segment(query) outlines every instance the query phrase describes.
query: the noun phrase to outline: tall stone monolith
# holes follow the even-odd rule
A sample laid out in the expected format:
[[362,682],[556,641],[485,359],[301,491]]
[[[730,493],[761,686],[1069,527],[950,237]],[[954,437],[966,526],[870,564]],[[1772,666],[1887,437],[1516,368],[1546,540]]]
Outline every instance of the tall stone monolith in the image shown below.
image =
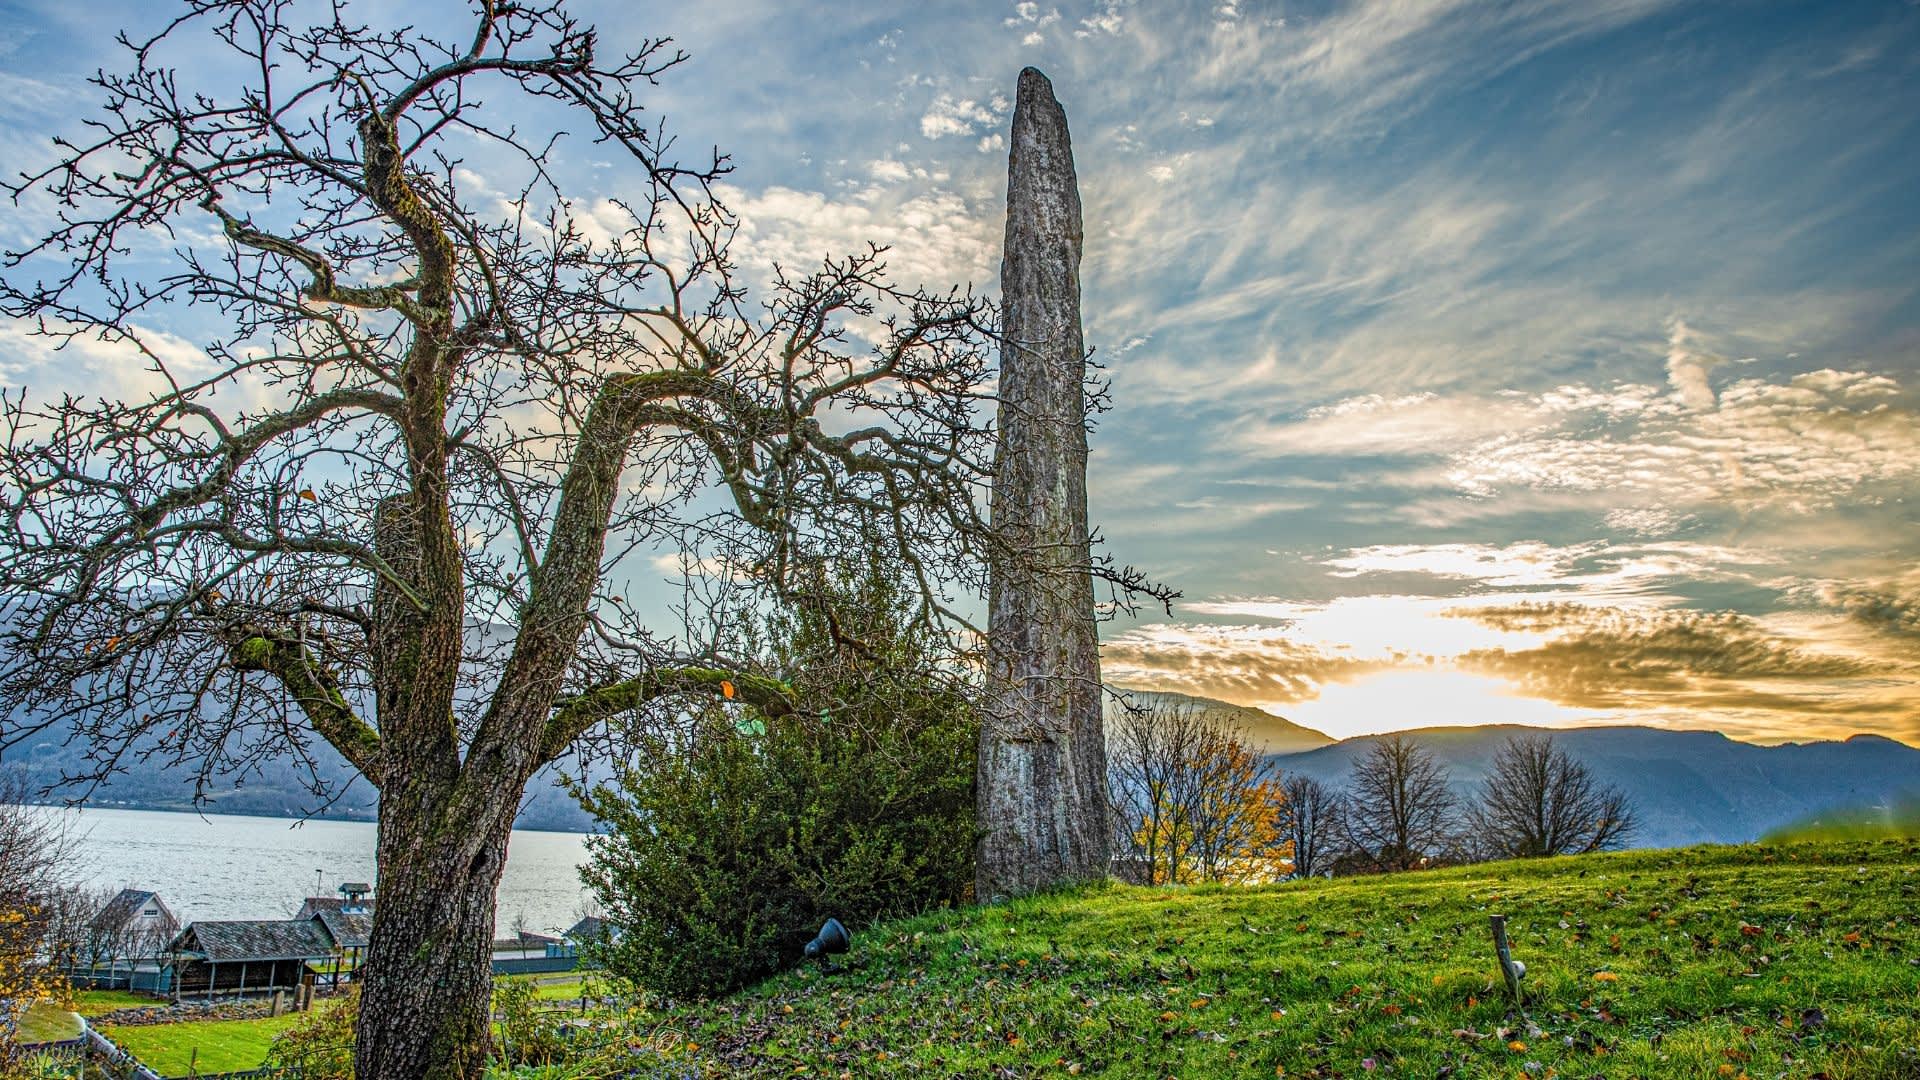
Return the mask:
[[1081,208],[1066,116],[1044,74],[1029,67],[1021,72],[1012,124],[1005,248],[1001,274],[1003,307],[996,471],[991,503],[992,522],[1007,548],[990,563],[987,700],[978,760],[978,820],[982,831],[975,888],[982,901],[1107,874],[1110,846],[1104,729],[1087,516],[1085,358],[1080,311]]

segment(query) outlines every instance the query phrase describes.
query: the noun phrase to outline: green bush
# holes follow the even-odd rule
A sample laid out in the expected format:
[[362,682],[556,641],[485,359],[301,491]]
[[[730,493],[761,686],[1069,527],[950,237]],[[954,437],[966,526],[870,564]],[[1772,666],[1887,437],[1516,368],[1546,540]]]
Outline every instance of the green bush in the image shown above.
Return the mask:
[[826,917],[836,917],[854,930],[872,921],[964,901],[972,879],[974,762],[977,727],[965,693],[933,670],[938,651],[930,630],[910,628],[904,608],[880,574],[831,590],[832,600],[775,620],[761,650],[767,670],[790,685],[800,710],[768,721],[726,701],[696,710],[660,734],[617,783],[584,794],[583,803],[605,824],[581,873],[619,932],[592,950],[614,975],[652,993],[678,997],[722,993],[792,964]]
[[353,1080],[353,1057],[359,1001],[359,988],[355,984],[344,994],[330,1001],[322,1000],[273,1038],[267,1052],[265,1066],[303,1080]]

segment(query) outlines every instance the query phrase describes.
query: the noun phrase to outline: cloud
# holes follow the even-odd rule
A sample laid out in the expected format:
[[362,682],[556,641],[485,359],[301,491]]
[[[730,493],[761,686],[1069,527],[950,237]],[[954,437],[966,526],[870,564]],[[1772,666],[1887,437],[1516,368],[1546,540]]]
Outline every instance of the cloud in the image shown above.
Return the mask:
[[1488,431],[1525,430],[1545,423],[1551,415],[1536,402],[1520,399],[1445,397],[1430,392],[1390,396],[1375,394],[1358,395],[1307,410],[1299,419],[1274,425],[1250,425],[1240,430],[1234,441],[1247,451],[1271,455],[1360,457],[1430,455],[1466,450],[1485,441]]
[[1920,638],[1920,571],[1910,571],[1904,575],[1888,579],[1848,580],[1823,579],[1799,584],[1789,590],[1797,598],[1841,613],[1864,628],[1892,637],[1906,647],[1908,642]]
[[1158,624],[1135,627],[1102,644],[1102,677],[1137,689],[1174,691],[1235,702],[1283,704],[1313,698],[1324,684],[1349,680],[1390,666],[1388,660],[1337,654],[1297,638],[1286,629],[1269,626],[1232,626]]
[[934,99],[920,119],[919,126],[922,136],[930,140],[951,136],[971,136],[982,126],[997,124],[1010,110],[1010,104],[1004,97],[996,96],[984,103],[969,99],[957,99],[947,94],[941,94]]
[[1751,581],[1783,559],[1777,552],[1680,541],[1616,544],[1601,540],[1559,546],[1541,541],[1517,541],[1504,544],[1466,543],[1379,545],[1355,549],[1322,560],[1336,577],[1355,578],[1367,575],[1414,574],[1472,584],[1481,589],[1575,590],[1585,598],[1611,598],[1647,592],[1655,583],[1700,582],[1717,579]]
[[1692,336],[1684,320],[1675,319],[1671,325],[1666,365],[1669,379],[1677,395],[1688,408],[1699,410],[1711,409],[1717,402],[1707,374],[1722,362],[1721,358],[1699,352],[1692,345]]
[[826,255],[863,251],[870,242],[888,247],[889,274],[894,284],[944,290],[953,286],[993,281],[999,246],[992,223],[956,191],[895,182],[907,168],[899,162],[877,161],[870,166],[876,182],[836,195],[775,186],[754,193],[723,185],[720,196],[742,219],[737,253],[764,278],[775,264],[799,271],[814,269]]
[[1503,545],[1476,544],[1382,545],[1350,550],[1344,554],[1324,560],[1337,578],[1386,573],[1416,573],[1447,578],[1468,579],[1499,587],[1533,587],[1556,584],[1571,575],[1573,566],[1606,546],[1599,542],[1567,547],[1524,541]]
[[[1669,508],[1718,503],[1745,509],[1773,507],[1811,513],[1876,483],[1909,486],[1920,476],[1920,411],[1899,402],[1902,387],[1886,375],[1828,370],[1798,373],[1781,382],[1749,377],[1726,385],[1715,400],[1683,410],[1649,408],[1626,420],[1561,424],[1549,430],[1535,428],[1487,439],[1451,457],[1448,476],[1461,491],[1478,495],[1522,488],[1624,493],[1655,499]],[[1690,381],[1684,393],[1700,400]]]
[[1110,4],[1080,21],[1081,28],[1074,32],[1075,37],[1083,39],[1100,35],[1117,35],[1124,26],[1125,18],[1117,5]]
[[[1471,650],[1457,659],[1461,668],[1508,678],[1526,692],[1570,707],[1640,711],[1688,711],[1710,723],[1714,712],[1809,714],[1844,710],[1920,719],[1920,682],[1912,665],[1891,664],[1834,652],[1772,631],[1754,618],[1734,612],[1604,609],[1581,605],[1536,604],[1484,609],[1468,613],[1475,620],[1498,629],[1549,633],[1552,639],[1536,648]],[[1891,696],[1865,693],[1860,684],[1865,679],[1894,684],[1900,692]]]
[[[134,402],[171,392],[174,384],[155,367],[162,364],[178,383],[191,383],[209,377],[221,369],[202,348],[181,335],[147,326],[130,326],[133,337],[104,337],[96,332],[82,332],[64,342],[39,334],[31,320],[7,319],[0,322],[0,387],[29,389],[38,401],[57,400],[68,393],[81,398],[109,395],[114,399]],[[260,388],[241,383],[250,390],[234,406],[261,404]],[[49,319],[50,329],[78,329],[75,325]]]

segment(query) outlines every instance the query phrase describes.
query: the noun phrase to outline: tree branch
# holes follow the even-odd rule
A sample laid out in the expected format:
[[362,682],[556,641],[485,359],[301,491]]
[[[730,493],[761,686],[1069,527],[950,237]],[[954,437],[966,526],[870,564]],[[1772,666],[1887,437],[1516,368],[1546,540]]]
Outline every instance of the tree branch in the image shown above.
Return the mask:
[[368,780],[377,787],[382,783],[382,746],[379,734],[350,708],[334,677],[323,666],[317,665],[299,639],[250,627],[241,629],[228,655],[235,670],[264,672],[277,677],[314,729]]

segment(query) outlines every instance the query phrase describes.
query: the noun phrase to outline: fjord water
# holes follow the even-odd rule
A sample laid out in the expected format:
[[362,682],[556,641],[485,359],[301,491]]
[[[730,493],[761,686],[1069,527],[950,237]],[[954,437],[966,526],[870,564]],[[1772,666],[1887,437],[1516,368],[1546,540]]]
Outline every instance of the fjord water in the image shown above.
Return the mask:
[[[375,827],[372,823],[183,813],[99,808],[70,812],[77,844],[75,876],[88,885],[111,888],[132,887],[155,891],[183,923],[193,919],[281,919],[291,916],[320,883],[320,895],[332,895],[343,881],[375,882]],[[588,902],[576,869],[585,856],[583,834],[516,830],[512,835],[498,898],[497,933],[504,935],[521,915],[528,930],[550,933],[573,925]]]

